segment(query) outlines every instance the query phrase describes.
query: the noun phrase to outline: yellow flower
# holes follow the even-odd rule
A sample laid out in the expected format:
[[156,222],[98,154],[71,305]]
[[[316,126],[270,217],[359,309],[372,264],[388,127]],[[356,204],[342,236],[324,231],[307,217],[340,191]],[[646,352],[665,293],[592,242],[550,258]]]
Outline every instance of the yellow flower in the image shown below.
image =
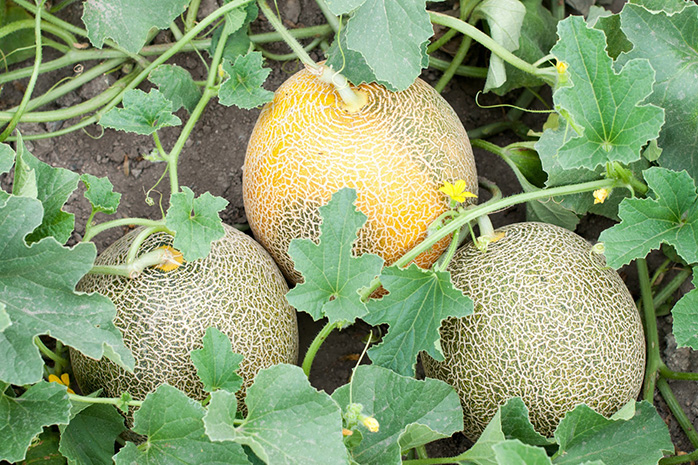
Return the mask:
[[343,428],[342,431],[343,436],[351,436],[353,435],[353,431],[346,428]]
[[564,74],[567,70],[568,69],[568,65],[566,62],[562,61],[557,61],[555,67],[556,68],[558,73],[560,74]]
[[465,190],[466,186],[466,182],[462,179],[458,179],[454,185],[446,181],[442,187],[438,189],[444,193],[456,202],[464,202],[466,198],[473,198],[478,197],[472,193]]
[[164,246],[159,248],[169,253],[164,254],[163,260],[160,264],[155,266],[159,270],[167,272],[171,271],[179,267],[183,262],[183,257],[181,252],[174,248],[169,246]]
[[67,387],[67,392],[71,394],[75,394],[75,393],[70,387],[70,381],[69,376],[67,373],[63,373],[60,378],[54,374],[50,374],[48,378],[49,383],[50,382],[55,382],[59,384],[63,385]]
[[609,190],[604,188],[605,189],[600,189],[596,190],[593,192],[594,200],[594,204],[601,204],[605,201],[609,194]]
[[369,431],[374,433],[379,431],[379,424],[378,422],[375,418],[371,417],[364,417],[362,421],[362,422],[366,427]]

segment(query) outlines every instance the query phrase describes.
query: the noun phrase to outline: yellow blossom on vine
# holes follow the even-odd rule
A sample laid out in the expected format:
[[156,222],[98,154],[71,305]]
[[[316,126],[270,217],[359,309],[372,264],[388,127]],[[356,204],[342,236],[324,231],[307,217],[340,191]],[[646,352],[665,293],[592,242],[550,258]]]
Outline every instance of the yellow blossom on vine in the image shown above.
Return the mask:
[[459,178],[454,185],[446,181],[442,187],[438,189],[450,197],[453,201],[458,202],[464,202],[466,198],[474,198],[478,196],[468,191],[465,191],[466,186],[466,182]]
[[67,387],[67,392],[71,394],[75,394],[75,393],[70,387],[70,379],[68,374],[67,373],[63,373],[60,378],[54,374],[50,374],[48,378],[49,383],[50,382],[54,382],[63,385]]
[[594,204],[601,204],[605,201],[609,194],[609,190],[604,188],[605,189],[600,189],[596,190],[593,192],[594,200]]
[[157,265],[156,264],[156,268],[162,271],[168,272],[173,270],[179,267],[183,262],[183,257],[181,252],[174,248],[170,246],[165,246],[158,248],[167,252],[164,257],[164,261]]
[[343,428],[342,431],[343,436],[351,436],[353,435],[353,431],[349,429],[345,428]]
[[556,63],[555,67],[557,71],[559,74],[563,74],[567,71],[568,67],[568,65],[566,62],[562,61],[556,61]]
[[371,417],[366,417],[364,418],[363,418],[362,422],[366,428],[370,431],[374,433],[379,431],[379,424],[377,420],[375,418]]

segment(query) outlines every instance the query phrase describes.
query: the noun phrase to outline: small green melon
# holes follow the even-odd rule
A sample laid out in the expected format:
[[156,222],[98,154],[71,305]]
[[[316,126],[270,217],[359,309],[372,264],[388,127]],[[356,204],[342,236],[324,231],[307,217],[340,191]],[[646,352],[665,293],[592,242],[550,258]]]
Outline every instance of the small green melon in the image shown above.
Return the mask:
[[605,267],[605,260],[594,252],[583,238],[563,228],[543,223],[519,223],[497,230],[505,235],[482,252],[471,243],[464,246],[457,252],[449,267],[454,286],[472,298],[476,307],[472,316],[446,320],[441,327],[441,345],[446,361],[438,362],[423,353],[422,359],[426,375],[440,379],[454,386],[461,398],[465,416],[465,436],[475,441],[499,407],[512,397],[521,397],[529,409],[531,422],[539,433],[550,437],[561,419],[578,404],[584,403],[603,415],[611,415],[638,395],[643,378],[645,359],[645,342],[640,318],[630,293],[616,272]]
[[[128,373],[106,358],[95,361],[71,349],[71,359],[75,377],[82,391],[88,393],[101,388],[105,397],[117,397],[127,391],[136,399],[142,399],[161,384],[167,383],[182,390],[192,397],[201,400],[206,396],[190,357],[191,350],[202,348],[202,339],[208,327],[215,327],[230,337],[233,351],[245,356],[238,372],[243,378],[245,387],[249,387],[258,370],[280,363],[296,364],[298,355],[298,330],[295,310],[286,302],[287,284],[278,268],[266,251],[250,237],[226,225],[224,238],[213,243],[211,252],[206,258],[184,263],[174,270],[165,272],[149,267],[133,279],[110,275],[88,275],[79,282],[77,289],[84,292],[98,292],[112,299],[117,310],[115,325],[123,332],[124,343],[132,352],[136,361],[134,373]],[[130,245],[140,230],[135,230],[115,242],[97,258],[96,265],[114,265],[124,263]],[[159,233],[149,237],[140,248],[140,254],[172,243],[172,235]]]

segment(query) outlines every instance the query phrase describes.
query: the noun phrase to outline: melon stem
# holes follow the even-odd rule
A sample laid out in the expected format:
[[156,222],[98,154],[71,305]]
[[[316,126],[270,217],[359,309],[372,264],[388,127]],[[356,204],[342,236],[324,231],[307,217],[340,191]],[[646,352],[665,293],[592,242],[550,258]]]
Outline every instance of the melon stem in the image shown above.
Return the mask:
[[75,394],[68,394],[69,399],[72,401],[95,404],[110,404],[119,406],[124,405],[136,407],[142,407],[143,401],[132,400],[130,401],[125,401],[121,398],[113,398],[97,397],[83,396]]
[[339,321],[341,322],[328,322],[315,337],[305,354],[302,366],[303,371],[308,378],[309,376],[313,361],[319,349],[323,343],[331,333],[333,330],[341,328],[345,322]]
[[281,37],[286,44],[291,48],[298,58],[312,74],[319,76],[322,81],[333,84],[347,108],[351,112],[359,109],[366,103],[366,96],[361,93],[356,92],[350,85],[344,76],[328,67],[316,63],[309,55],[304,48],[289,32],[278,17],[274,13],[265,0],[258,0],[258,4],[262,12],[272,26]]
[[654,401],[654,393],[659,369],[662,363],[660,353],[660,349],[655,311],[652,294],[649,272],[646,260],[643,258],[636,261],[641,294],[642,308],[644,315],[644,322],[645,334],[647,342],[647,357],[643,391],[643,399],[651,403]]
[[152,251],[145,253],[134,260],[121,265],[101,265],[93,266],[88,274],[106,274],[122,276],[130,278],[134,278],[146,268],[153,266],[161,265],[169,262],[172,258],[172,251],[165,249],[159,248]]

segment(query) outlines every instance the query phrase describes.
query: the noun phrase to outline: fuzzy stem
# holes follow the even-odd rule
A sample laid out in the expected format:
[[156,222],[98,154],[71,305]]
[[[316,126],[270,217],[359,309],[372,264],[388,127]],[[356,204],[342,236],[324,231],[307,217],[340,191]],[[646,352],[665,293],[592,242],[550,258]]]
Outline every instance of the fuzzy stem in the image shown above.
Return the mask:
[[446,253],[443,254],[435,265],[434,270],[438,272],[444,271],[448,266],[454,255],[457,249],[460,242],[460,236],[462,228],[455,231],[452,238]]
[[692,270],[689,268],[681,271],[665,286],[654,296],[653,302],[656,307],[662,304],[689,278],[692,274]]
[[475,27],[465,22],[453,17],[437,12],[429,11],[430,19],[432,23],[450,27],[470,37],[484,46],[509,64],[527,73],[538,77],[551,85],[555,85],[556,77],[552,73],[553,71],[538,68],[523,60],[507,50],[495,41],[489,36]]
[[340,27],[340,23],[337,17],[329,8],[325,0],[316,0],[316,3],[325,17],[329,25],[335,33],[339,32]]
[[657,381],[657,387],[671,411],[673,415],[691,442],[694,448],[698,448],[698,435],[692,423],[688,418],[680,405],[667,381],[663,378],[659,378]]
[[167,249],[158,248],[142,255],[136,259],[123,265],[99,266],[93,266],[88,274],[104,274],[115,275],[133,278],[140,274],[146,268],[164,264],[170,262],[173,258],[172,252]]
[[[544,189],[512,195],[498,200],[486,202],[477,206],[471,207],[460,213],[455,219],[436,231],[396,261],[392,266],[401,267],[406,266],[420,254],[430,249],[440,240],[481,216],[501,210],[521,203],[558,196],[589,192],[603,188],[609,189],[623,185],[621,181],[613,179],[602,179],[604,180],[593,181],[577,184]],[[380,280],[374,280],[370,286],[361,290],[360,295],[363,300],[367,299],[381,285]]]
[[663,458],[659,460],[658,465],[676,465],[690,462],[693,463],[698,459],[698,450],[695,450],[689,454],[669,457]]
[[96,397],[84,396],[68,393],[69,400],[74,401],[86,403],[99,404],[106,404],[121,405],[125,404],[129,406],[139,407],[143,405],[143,401],[138,401],[134,400],[125,402],[120,398],[108,398]]
[[[286,54],[277,54],[269,52],[258,45],[259,46],[254,47],[262,53],[264,57],[276,61],[286,61],[291,60],[297,58],[297,55],[293,52]],[[321,37],[317,37],[310,43],[303,48],[308,52],[316,48],[324,39]]]
[[690,372],[679,372],[671,370],[667,367],[665,365],[661,365],[659,369],[659,374],[663,377],[668,379],[681,380],[698,381],[698,373]]
[[148,237],[156,232],[166,229],[165,226],[154,226],[150,227],[147,227],[138,233],[131,244],[130,244],[126,259],[126,264],[130,264],[136,261],[138,252],[140,248],[143,243]]
[[643,399],[652,403],[657,379],[657,373],[662,363],[660,353],[657,324],[653,301],[649,274],[646,260],[643,258],[636,261],[642,301],[642,309],[644,313],[645,327],[645,332],[647,343],[647,358],[643,392]]
[[196,21],[197,16],[200,6],[201,0],[192,0],[189,5],[185,21],[184,22],[184,27],[186,33],[193,28]]
[[[487,74],[487,69],[482,67],[460,65],[455,69],[455,74],[459,76],[478,78],[486,78]],[[442,71],[445,71],[450,66],[450,62],[431,56],[429,58],[429,67]]]
[[342,322],[338,322],[332,323],[328,322],[315,337],[308,349],[306,353],[302,364],[302,368],[306,376],[309,376],[313,361],[320,347],[333,330],[341,328],[343,324]]
[[19,121],[21,116],[29,103],[30,99],[38,78],[40,65],[42,60],[41,16],[43,9],[43,0],[40,5],[35,6],[36,13],[35,20],[35,45],[36,43],[35,62],[31,76],[21,102],[15,113],[5,129],[0,135],[0,142],[4,141],[12,133]]
[[267,3],[266,0],[258,0],[257,2],[262,12],[277,33],[279,33],[283,40],[296,54],[303,64],[314,70],[319,70],[320,68],[318,64],[307,54],[300,43],[291,35],[280,19],[276,16]]
[[446,70],[434,87],[437,92],[442,93],[446,86],[454,76],[459,65],[460,66],[468,52],[472,43],[472,38],[465,36],[462,39],[456,54]]
[[37,346],[42,354],[54,362],[58,369],[59,375],[63,370],[63,369],[69,365],[69,361],[48,348],[40,339],[38,335],[34,337],[34,342]]
[[[41,29],[44,31],[50,33],[59,38],[69,47],[72,48],[77,41],[74,35],[52,24],[42,20]],[[0,39],[14,32],[24,29],[34,28],[35,24],[35,19],[27,19],[25,20],[15,21],[1,28],[0,29]]]
[[141,218],[122,218],[109,221],[93,226],[87,225],[85,236],[84,235],[82,242],[87,242],[100,233],[112,228],[122,226],[130,226],[132,225],[149,227],[160,226],[164,226],[164,220],[153,220]]

